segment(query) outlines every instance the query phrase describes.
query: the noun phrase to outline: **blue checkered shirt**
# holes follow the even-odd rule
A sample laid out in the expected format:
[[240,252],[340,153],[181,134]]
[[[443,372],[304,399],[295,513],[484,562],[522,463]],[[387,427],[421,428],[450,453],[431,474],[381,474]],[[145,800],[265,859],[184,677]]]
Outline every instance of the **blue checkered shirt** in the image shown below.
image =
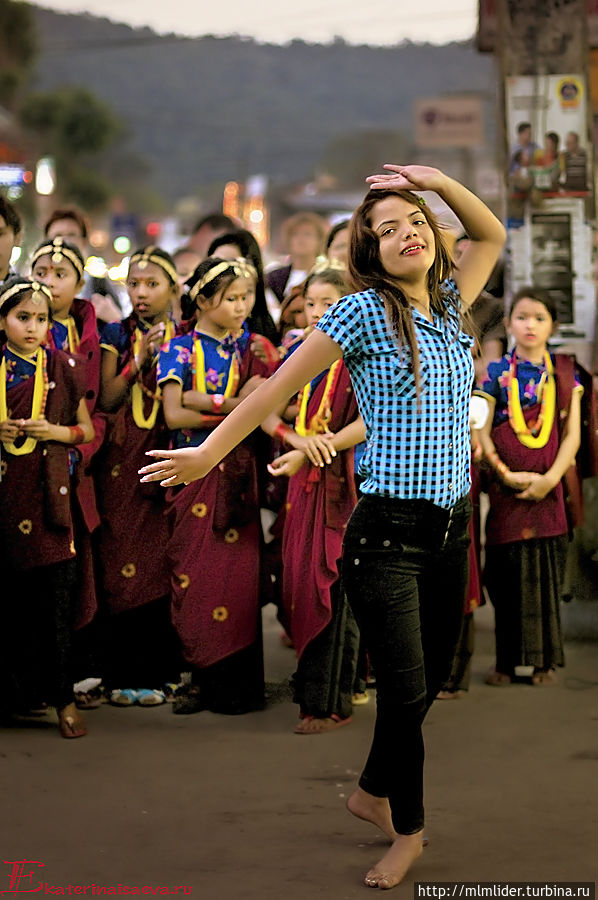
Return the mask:
[[469,402],[473,380],[472,338],[460,330],[458,310],[461,297],[454,282],[448,279],[443,286],[448,316],[445,321],[437,315],[431,323],[414,309],[413,316],[420,357],[420,397],[418,406],[414,377],[408,347],[401,352],[388,322],[381,297],[372,290],[346,296],[328,310],[315,326],[338,343],[351,376],[360,411],[367,428],[367,445],[358,472],[365,479],[359,489],[364,493],[408,499],[425,499],[449,510],[470,488]]

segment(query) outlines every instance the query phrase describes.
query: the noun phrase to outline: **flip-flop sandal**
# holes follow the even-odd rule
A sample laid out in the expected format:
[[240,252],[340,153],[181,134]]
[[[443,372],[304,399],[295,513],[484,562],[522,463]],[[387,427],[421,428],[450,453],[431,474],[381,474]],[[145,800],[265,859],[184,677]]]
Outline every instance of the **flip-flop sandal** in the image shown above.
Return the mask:
[[[348,724],[352,721],[352,716],[342,719],[336,714],[332,714],[326,718],[320,719],[311,715],[304,715],[301,721],[294,731],[295,734],[306,735],[311,735],[324,733],[338,728]],[[316,729],[304,729],[303,726],[308,725],[313,722],[320,723]]]
[[353,693],[351,701],[353,706],[365,705],[369,703],[370,699],[368,692],[364,691],[365,692],[359,692]]
[[137,691],[132,689],[116,689],[111,692],[109,700],[110,704],[121,707],[126,707],[134,705],[137,703]]
[[156,706],[164,704],[166,700],[164,692],[160,690],[140,689],[136,691],[138,705],[145,706],[145,707]]

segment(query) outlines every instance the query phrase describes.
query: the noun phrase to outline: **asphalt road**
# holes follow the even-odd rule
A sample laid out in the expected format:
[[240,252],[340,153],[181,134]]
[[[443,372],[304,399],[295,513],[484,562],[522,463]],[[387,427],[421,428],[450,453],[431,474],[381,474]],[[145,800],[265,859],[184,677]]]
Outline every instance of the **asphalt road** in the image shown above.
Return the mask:
[[[285,695],[284,684],[293,669],[293,653],[281,646],[271,613],[266,611],[267,678],[273,683],[272,700],[264,712],[232,718],[204,712],[188,717],[172,716],[170,707],[119,709],[106,706],[87,714],[89,736],[71,742],[60,739],[52,712],[45,721],[0,730],[0,894],[9,890],[13,861],[28,860],[13,897],[44,884],[90,897],[93,885],[104,887],[170,888],[200,900],[351,900],[368,896],[362,875],[386,848],[374,827],[354,819],[343,809],[368,748],[375,703],[356,709],[353,724],[322,736],[297,736],[292,733],[298,712]],[[491,612],[477,612],[477,647],[472,688],[462,700],[436,703],[427,720],[427,834],[431,842],[405,882],[390,895],[397,898],[414,897],[413,882],[529,882],[596,881],[598,870],[598,643],[574,643],[567,646],[567,665],[557,686],[492,688],[483,685],[483,675],[492,662]]]

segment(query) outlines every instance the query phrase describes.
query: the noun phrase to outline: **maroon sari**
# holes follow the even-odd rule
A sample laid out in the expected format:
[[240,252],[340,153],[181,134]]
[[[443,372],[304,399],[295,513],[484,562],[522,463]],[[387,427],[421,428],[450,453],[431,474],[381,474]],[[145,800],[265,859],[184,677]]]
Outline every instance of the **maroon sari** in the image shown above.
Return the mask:
[[[77,502],[75,513],[75,521],[80,590],[81,594],[80,617],[76,627],[85,627],[93,618],[97,610],[97,602],[93,556],[90,536],[100,523],[93,472],[93,462],[104,441],[106,426],[106,416],[96,409],[99,395],[101,355],[95,310],[92,303],[76,297],[70,311],[75,323],[79,337],[79,346],[75,355],[85,367],[85,386],[84,397],[94,428],[94,437],[91,442],[78,446],[77,451],[80,455],[74,477],[74,491]],[[52,332],[48,331],[48,346],[55,347]]]
[[[251,435],[203,479],[169,492],[168,513],[171,531],[167,551],[171,575],[172,619],[180,639],[185,660],[193,667],[206,668],[254,644],[258,636],[261,535],[259,516],[259,497],[255,449],[255,435]],[[255,375],[268,377],[269,369],[248,347],[241,361],[239,387]]]
[[[490,509],[486,523],[486,545],[495,545],[536,538],[556,537],[567,533],[568,527],[561,481],[542,501],[516,499],[516,492],[494,479],[489,486]],[[547,443],[543,448],[531,449],[520,443],[508,420],[492,429],[491,436],[499,456],[511,471],[524,471],[545,473],[553,463],[559,448],[558,413],[557,409],[553,426]],[[537,419],[540,408],[539,403],[522,410],[527,423]]]
[[[10,453],[1,446],[1,465],[0,496],[2,508],[0,519],[0,565],[8,569],[25,570],[73,559],[75,554],[71,505],[71,479],[69,473],[69,446],[53,441],[39,441],[31,453],[19,456]],[[47,357],[47,373],[49,384],[45,415],[50,422],[67,426],[76,424],[77,408],[84,391],[82,372],[73,358],[60,351],[50,350]],[[35,380],[32,377],[12,387],[7,386],[7,404],[10,418],[30,418]]]
[[[138,470],[148,462],[147,451],[168,448],[169,436],[160,407],[153,429],[140,429],[134,421],[129,394],[112,419],[97,481],[102,510],[102,524],[99,541],[105,597],[111,612],[117,613],[136,608],[168,595],[170,584],[165,551],[169,533],[165,513],[165,490],[156,483],[140,483]],[[143,375],[144,395],[144,417],[150,416],[156,391],[156,366]],[[131,344],[118,362],[121,368],[127,364],[132,352]]]
[[[283,575],[282,598],[284,617],[298,657],[302,654],[307,645],[328,625],[332,617],[331,587],[339,580],[339,562],[342,552],[342,543],[347,523],[357,501],[354,479],[354,455],[351,449],[337,454],[330,465],[320,468],[307,464],[289,480],[283,538]],[[356,418],[357,408],[347,368],[342,364],[331,405],[330,430],[336,433]],[[325,389],[326,377],[323,377],[310,398],[307,410],[308,421],[317,412]]]

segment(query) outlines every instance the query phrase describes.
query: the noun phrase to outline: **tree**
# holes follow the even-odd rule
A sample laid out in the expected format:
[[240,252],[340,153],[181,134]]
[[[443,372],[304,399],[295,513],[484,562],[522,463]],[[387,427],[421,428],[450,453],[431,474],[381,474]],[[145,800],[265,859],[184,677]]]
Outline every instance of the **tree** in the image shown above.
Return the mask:
[[9,0],[0,0],[0,103],[11,110],[15,108],[20,90],[27,81],[37,54],[38,46],[33,12],[28,4]]
[[87,89],[78,87],[64,87],[54,91],[30,94],[22,103],[20,114],[23,125],[35,138],[39,156],[51,156],[55,159],[60,195],[66,200],[74,202],[90,211],[104,207],[112,192],[112,185],[99,172],[97,163],[102,153],[124,134],[123,126],[110,108]]

